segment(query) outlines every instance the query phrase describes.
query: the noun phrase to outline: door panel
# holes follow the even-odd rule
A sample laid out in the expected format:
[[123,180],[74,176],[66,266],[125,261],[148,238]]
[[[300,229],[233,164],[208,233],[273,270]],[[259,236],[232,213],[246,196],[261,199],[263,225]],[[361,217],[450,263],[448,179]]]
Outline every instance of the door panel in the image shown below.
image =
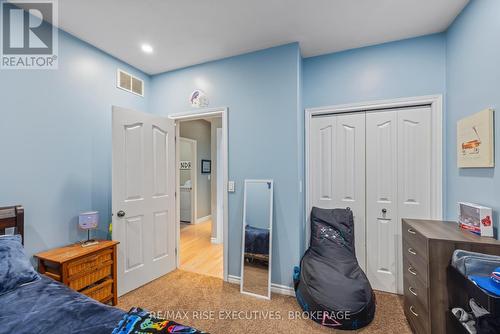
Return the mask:
[[[175,269],[175,172],[174,123],[169,119],[117,107],[113,107],[113,155],[112,180],[113,232],[113,240],[121,241],[118,247],[118,293],[121,295]],[[120,218],[117,213],[123,211]]]
[[354,220],[355,242],[356,256],[361,267],[364,271],[366,267],[365,212],[365,114],[363,113],[336,115],[336,139],[333,154],[334,171],[333,190],[336,208],[344,208],[349,207],[353,212]]
[[337,120],[333,117],[318,117],[312,119],[311,128],[311,170],[314,171],[311,175],[312,195],[312,202],[313,206],[332,209],[335,208],[335,203],[333,193],[334,163],[333,162],[334,142],[335,136],[334,131]]
[[396,237],[398,220],[397,203],[397,118],[396,111],[366,113],[366,163],[367,167],[366,178],[366,198],[367,218],[366,222],[367,236],[367,275],[374,289],[391,292],[396,292],[397,276],[397,259],[396,255],[397,243]]
[[329,209],[350,207],[353,212],[354,220],[356,256],[361,267],[365,269],[366,256],[365,251],[365,176],[365,116],[363,112],[356,114],[336,115],[313,118],[311,122],[311,145],[310,149],[311,155],[310,159],[311,175],[311,190],[313,206]]
[[399,213],[402,218],[429,218],[431,215],[430,209],[431,177],[431,111],[430,107],[423,107],[410,109],[398,112],[398,145],[399,167],[398,182],[400,198],[399,203]]

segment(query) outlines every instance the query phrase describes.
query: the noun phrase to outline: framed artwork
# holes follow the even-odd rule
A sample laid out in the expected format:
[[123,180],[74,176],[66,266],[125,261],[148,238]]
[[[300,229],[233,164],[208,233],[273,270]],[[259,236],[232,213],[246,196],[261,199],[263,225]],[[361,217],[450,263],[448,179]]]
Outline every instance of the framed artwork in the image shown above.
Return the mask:
[[201,160],[201,173],[203,174],[207,174],[211,173],[211,160]]
[[457,164],[459,168],[471,168],[494,167],[494,113],[493,109],[489,108],[465,118],[462,119],[457,122]]

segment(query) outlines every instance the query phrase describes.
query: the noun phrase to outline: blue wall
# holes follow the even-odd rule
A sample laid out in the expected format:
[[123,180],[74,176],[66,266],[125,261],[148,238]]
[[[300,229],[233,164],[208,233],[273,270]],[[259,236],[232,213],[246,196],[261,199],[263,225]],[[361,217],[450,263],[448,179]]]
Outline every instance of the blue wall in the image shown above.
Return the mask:
[[203,89],[209,97],[211,107],[229,107],[229,180],[236,180],[236,192],[229,195],[229,275],[240,275],[243,194],[243,179],[253,179],[266,178],[274,179],[274,213],[273,264],[272,279],[273,283],[291,285],[291,274],[300,257],[300,233],[299,173],[298,123],[300,107],[298,103],[299,76],[298,69],[300,58],[298,44],[294,43],[239,56],[212,62],[154,76],[151,83],[153,88],[150,104],[152,112],[161,115],[181,112],[191,109],[188,102],[189,95],[195,89]]
[[438,94],[444,94],[446,89],[445,80],[445,57],[446,43],[444,33],[384,44],[304,59],[304,103],[306,108],[393,98]]
[[[500,103],[500,1],[494,0],[472,0],[450,28],[447,34],[447,103],[448,116],[446,124],[448,145],[446,170],[447,184],[447,203],[446,216],[450,219],[457,219],[457,201],[470,201],[493,207],[496,212],[494,219],[498,223],[498,213],[500,209],[500,175],[495,172],[495,168],[458,169],[456,163],[456,123],[459,119],[489,107],[496,108],[498,114]],[[495,129],[497,140],[500,129],[500,123],[497,116]],[[497,141],[495,149],[497,165],[500,151],[500,145]]]
[[84,210],[97,210],[101,212],[102,227],[101,236],[105,236],[111,208],[111,106],[116,105],[146,111],[148,107],[147,100],[116,88],[116,69],[122,68],[144,79],[147,95],[151,86],[149,77],[125,64],[64,32],[59,32],[59,70],[0,70],[0,151],[2,156],[0,166],[0,206],[15,204],[25,205],[26,249],[29,254],[82,239],[87,235],[78,233],[76,215]]

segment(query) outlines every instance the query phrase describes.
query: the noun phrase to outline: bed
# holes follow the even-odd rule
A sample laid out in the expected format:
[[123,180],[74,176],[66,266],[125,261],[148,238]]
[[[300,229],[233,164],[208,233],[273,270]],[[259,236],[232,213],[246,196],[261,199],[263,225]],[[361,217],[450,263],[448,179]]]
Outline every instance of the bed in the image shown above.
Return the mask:
[[[75,333],[104,334],[111,334],[114,328],[129,314],[117,308],[102,304],[67,287],[41,274],[40,278],[21,285],[8,292],[0,293],[0,333],[50,333],[57,334],[61,333],[68,334]],[[24,241],[24,211],[22,206],[0,208],[0,235],[5,235],[10,229],[14,228]],[[201,333],[194,329],[171,322],[167,322],[174,333]],[[165,327],[164,331],[147,331],[147,333],[171,333]],[[135,331],[119,331],[118,333],[135,333]],[[2,261],[8,261],[0,257],[0,266],[5,265]],[[174,331],[174,325],[177,329],[187,329]],[[0,287],[4,283],[0,281]],[[0,238],[7,239],[5,236]]]
[[269,260],[269,229],[259,228],[249,225],[245,225],[245,259],[250,260],[258,260],[266,262]]

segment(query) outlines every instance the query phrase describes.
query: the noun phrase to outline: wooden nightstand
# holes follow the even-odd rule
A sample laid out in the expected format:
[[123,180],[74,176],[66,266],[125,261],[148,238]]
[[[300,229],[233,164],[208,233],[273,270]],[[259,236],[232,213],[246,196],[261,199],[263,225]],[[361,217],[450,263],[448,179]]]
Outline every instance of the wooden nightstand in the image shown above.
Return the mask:
[[117,305],[117,269],[116,260],[117,256],[116,249],[118,241],[100,241],[97,245],[83,247],[79,244],[75,244],[64,247],[54,249],[34,255],[38,260],[38,270],[39,272],[60,282],[79,292],[99,301],[103,303],[110,303]]

